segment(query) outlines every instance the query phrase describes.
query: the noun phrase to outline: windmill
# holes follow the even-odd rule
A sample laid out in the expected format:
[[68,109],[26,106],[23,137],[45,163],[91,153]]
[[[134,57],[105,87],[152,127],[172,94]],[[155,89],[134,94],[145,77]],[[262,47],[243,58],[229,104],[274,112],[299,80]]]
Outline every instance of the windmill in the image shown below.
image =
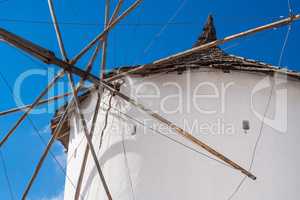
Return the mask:
[[[243,37],[262,31],[289,24],[300,19],[300,15],[292,15],[285,19],[224,38],[218,40],[213,33],[212,18],[209,18],[206,28],[206,30],[198,42],[192,49],[161,59],[149,64],[143,65],[129,69],[122,69],[118,72],[105,75],[107,35],[112,28],[135,9],[142,1],[138,0],[120,15],[118,14],[124,1],[120,0],[110,18],[109,11],[109,1],[106,1],[106,15],[104,24],[106,25],[103,32],[98,35],[90,42],[73,58],[69,59],[66,52],[57,21],[52,0],[48,1],[61,55],[61,59],[51,51],[33,43],[4,29],[0,29],[1,40],[23,51],[47,64],[52,64],[62,69],[40,94],[32,104],[24,107],[2,112],[1,115],[7,114],[26,109],[21,118],[13,125],[11,130],[4,136],[0,143],[0,147],[8,141],[18,127],[36,106],[50,101],[54,101],[62,97],[71,95],[72,98],[62,111],[62,113],[58,113],[58,120],[52,124],[53,134],[45,150],[42,155],[36,168],[23,194],[22,199],[26,198],[36,178],[51,147],[56,139],[64,137],[63,130],[66,126],[66,122],[75,117],[76,121],[80,124],[87,145],[82,152],[82,164],[76,178],[77,178],[76,190],[72,194],[72,198],[76,199],[87,198],[86,196],[82,197],[82,185],[84,180],[86,164],[89,162],[89,155],[101,181],[95,185],[101,185],[101,192],[106,195],[106,199],[114,199],[114,193],[111,192],[110,186],[111,182],[108,182],[106,176],[103,172],[95,146],[93,136],[96,129],[98,113],[100,112],[102,99],[104,94],[109,93],[111,97],[115,96],[130,104],[166,126],[185,140],[190,142],[197,147],[203,149],[208,153],[227,165],[245,175],[251,179],[256,181],[256,176],[246,169],[202,141],[189,132],[164,117],[159,113],[152,110],[137,101],[121,91],[117,81],[129,75],[147,75],[152,74],[156,71],[161,73],[160,69],[167,69],[167,72],[172,71],[183,71],[187,68],[186,64],[180,67],[176,64],[181,60],[183,60],[192,66],[198,63],[189,63],[189,59],[197,55],[204,56],[214,55],[229,62],[238,63],[240,71],[244,65],[243,71],[250,70],[248,66],[255,66],[252,70],[259,72],[277,73],[287,75],[293,77],[299,77],[298,73],[279,69],[266,65],[225,55],[218,50],[217,46],[232,40]],[[94,86],[86,95],[96,95],[95,110],[93,113],[91,126],[88,125],[86,118],[81,106],[84,102],[78,94],[82,86],[85,81],[93,82]],[[49,90],[65,74],[68,78],[69,82],[73,93],[63,94],[48,100],[42,100]],[[102,68],[101,73],[98,77],[90,73],[100,49],[102,47]],[[96,47],[89,62],[84,70],[75,65],[94,45]],[[76,86],[73,75],[79,76],[81,79]],[[223,66],[220,70],[235,70],[235,67],[227,68]],[[70,113],[71,108],[75,108],[75,112]],[[101,133],[99,142],[101,143],[103,134]],[[209,63],[213,66],[216,63]],[[108,121],[106,117],[103,121]]]

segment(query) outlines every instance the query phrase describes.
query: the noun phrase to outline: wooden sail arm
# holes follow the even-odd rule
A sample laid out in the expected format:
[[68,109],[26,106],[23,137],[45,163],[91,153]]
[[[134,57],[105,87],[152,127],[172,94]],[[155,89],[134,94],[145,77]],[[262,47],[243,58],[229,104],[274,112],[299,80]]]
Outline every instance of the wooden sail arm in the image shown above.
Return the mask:
[[152,65],[160,65],[192,54],[196,52],[197,52],[221,45],[230,41],[237,39],[257,33],[262,31],[269,30],[273,28],[282,26],[290,24],[294,22],[295,21],[300,20],[300,14],[296,14],[298,15],[293,15],[281,20],[262,26],[256,28],[250,29],[246,31],[229,36],[222,39],[217,40],[198,46],[182,52],[180,52],[171,56],[160,59],[156,61],[155,61],[151,64],[142,65],[138,67],[122,73],[116,75],[107,79],[107,81],[112,81],[117,80],[127,75],[138,72]]
[[117,23],[127,16],[129,13],[139,6],[142,1],[143,0],[136,0],[129,8],[122,13],[119,17],[114,20],[107,26],[103,32],[98,35],[82,49],[71,61],[72,64],[76,63],[86,52],[100,40],[101,40],[104,38],[111,28],[115,27]]
[[4,41],[17,48],[20,49],[44,62],[44,63],[49,64],[49,61],[52,60],[55,55],[53,52],[40,46],[33,43],[6,30],[2,28],[0,28],[0,35]]
[[96,168],[100,177],[100,179],[102,183],[107,196],[109,200],[112,200],[112,196],[105,178],[101,168],[100,164],[98,160],[97,154],[94,147],[91,136],[89,134],[87,123],[83,114],[80,107],[80,102],[78,96],[77,89],[76,87],[72,76],[73,76],[69,71],[68,73],[68,78],[72,89],[74,100],[75,107],[77,112],[76,114],[79,116],[81,125],[83,128],[84,135],[87,141],[87,143],[91,152],[91,154],[96,166]]
[[59,46],[60,51],[62,56],[65,61],[67,61],[68,60],[67,55],[62,38],[60,28],[58,25],[57,17],[56,16],[54,7],[53,2],[52,0],[48,0],[48,3],[50,12],[52,19],[56,34],[57,39]]
[[[99,77],[103,79],[105,75],[106,67],[107,52],[108,40],[108,36],[109,34],[107,33],[104,38],[102,44],[102,55],[100,71],[100,75]],[[109,13],[110,7],[110,0],[106,0],[105,7],[105,14],[104,25],[104,29],[105,29],[109,26],[110,20],[109,22],[110,11]]]
[[[3,111],[0,112],[0,116],[2,116],[13,113],[21,111],[25,111],[29,109],[31,107],[33,107],[33,104],[27,104],[29,105],[24,105],[19,107],[13,108]],[[48,103],[55,102],[57,100],[70,96],[72,93],[69,92],[61,95],[59,95],[55,96],[48,99],[41,100],[37,103],[37,107],[38,106]],[[84,88],[82,88],[82,90],[87,90]]]

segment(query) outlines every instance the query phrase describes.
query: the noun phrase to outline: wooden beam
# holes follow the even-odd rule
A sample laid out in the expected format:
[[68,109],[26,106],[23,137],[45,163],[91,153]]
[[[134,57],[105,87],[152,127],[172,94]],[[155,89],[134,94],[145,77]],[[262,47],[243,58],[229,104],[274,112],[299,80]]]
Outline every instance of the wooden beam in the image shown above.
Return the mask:
[[[70,104],[69,103],[62,117],[59,122],[58,126],[56,127],[54,132],[45,149],[45,150],[42,155],[38,162],[38,164],[35,169],[33,174],[30,179],[30,180],[25,189],[22,196],[22,200],[26,199],[29,192],[44,162],[44,161],[48,154],[56,138],[60,132],[63,126],[64,122],[67,117],[68,113],[68,111],[72,105]],[[48,0],[48,2],[49,8],[57,38],[62,57],[63,57],[64,61],[68,62],[66,51],[65,51],[60,31],[57,21],[52,0]],[[22,43],[22,40],[19,41]],[[64,71],[63,69],[63,73],[64,75]]]
[[[58,126],[55,129],[54,133],[46,147],[46,148],[41,157],[36,168],[35,169],[33,174],[24,192],[21,200],[25,200],[37,176],[54,142],[60,132],[63,125],[67,117],[69,110],[73,105],[73,100],[77,101],[77,96],[74,96],[75,92],[77,95],[78,91],[81,87],[85,79],[83,76],[78,84],[76,88],[72,87],[73,92],[73,97],[67,107],[62,117],[59,122]],[[66,54],[63,43],[60,31],[55,14],[54,8],[52,2],[52,0],[48,0],[50,12],[51,13],[52,19],[56,33],[57,38],[61,52],[63,58],[65,62],[68,62],[67,54]],[[86,73],[90,73],[93,64],[96,59],[96,57],[100,47],[98,46],[97,46],[94,53],[91,58],[88,64],[87,65]],[[70,78],[70,72],[66,72],[68,73],[68,77]],[[20,42],[22,45],[22,38],[20,38]],[[72,82],[73,87],[74,86],[74,82]],[[64,74],[64,70],[62,73]]]
[[47,64],[49,64],[49,61],[52,60],[53,57],[55,57],[55,54],[51,51],[33,43],[10,32],[2,28],[0,28],[0,36],[2,36],[2,39],[5,41],[9,44],[17,48],[22,50],[27,53],[40,60]]
[[62,38],[60,29],[58,25],[58,23],[55,12],[53,2],[52,0],[48,0],[48,3],[50,12],[52,19],[52,20],[56,34],[57,39],[59,46],[61,54],[64,60],[66,61],[68,60],[67,55]]
[[[10,109],[5,111],[1,111],[0,114],[0,116],[2,116],[10,114],[21,111],[25,111],[29,108],[33,106],[33,104],[27,104],[29,105],[25,105],[20,107]],[[55,101],[66,97],[71,95],[73,93],[66,93],[62,95],[55,96],[51,98],[43,100],[40,100],[37,104],[37,106],[44,105],[42,104],[50,103]]]
[[[79,200],[82,184],[83,179],[86,167],[88,157],[89,153],[89,145],[87,144],[86,146],[84,155],[81,167],[75,193],[75,200]],[[89,136],[90,135],[92,139],[93,137],[96,123],[98,118],[98,114],[100,109],[101,97],[103,93],[103,88],[97,88],[99,89],[97,93],[97,100],[95,110],[92,121],[92,125]],[[111,23],[118,15],[123,2],[123,0],[119,0],[118,3],[115,8],[111,18],[108,23]],[[100,77],[103,78],[104,78],[104,74],[105,70],[102,69],[104,68],[103,66],[100,73]],[[107,24],[107,21],[106,21],[109,16],[108,13],[108,11],[106,11],[106,15],[105,24]],[[105,62],[103,63],[102,61],[102,66],[106,63]],[[107,6],[106,10],[110,9]],[[103,47],[103,52],[105,48],[106,47]],[[104,58],[102,57],[102,60],[106,58]],[[108,4],[107,2],[106,6]]]
[[[30,108],[34,104],[29,104],[20,107],[12,108],[8,110],[2,111],[0,112],[0,116],[5,116],[3,115],[11,114],[16,112],[23,111]],[[52,102],[63,98],[71,95],[72,93],[69,92],[61,95],[55,96],[51,98],[43,100],[40,100],[37,104],[37,106]],[[94,62],[95,62],[96,56],[100,49],[100,45],[98,45],[95,50],[86,68],[86,71],[89,72],[90,72],[91,69]],[[84,88],[79,88],[79,91],[85,91],[88,89]],[[83,79],[82,82],[82,83],[87,79]]]
[[[82,163],[80,170],[79,176],[76,187],[75,196],[74,200],[79,200],[80,196],[80,195],[82,184],[83,179],[89,153],[89,145],[87,144],[86,146],[84,155]],[[95,112],[94,112],[92,121],[91,126],[92,126],[89,134],[92,139],[93,137],[96,126],[97,121],[99,112],[100,111],[101,99],[100,91],[98,91],[97,94],[97,100],[95,108]]]
[[37,166],[35,167],[34,172],[30,179],[29,183],[27,185],[22,195],[22,200],[26,200],[28,194],[43,164],[52,146],[59,134],[63,126],[65,120],[66,120],[68,115],[68,111],[72,105],[70,104],[69,103],[59,122],[57,127],[55,129],[52,136],[49,141],[41,157],[38,162]]
[[[48,154],[52,146],[59,134],[62,128],[64,123],[67,118],[69,110],[73,107],[74,103],[74,97],[73,95],[65,110],[63,114],[58,123],[58,125],[53,132],[53,134],[40,158],[32,176],[23,194],[22,199],[23,200],[25,200],[37,176],[44,162],[44,161]],[[87,73],[89,73],[91,71],[94,60],[95,61],[97,53],[98,53],[99,49],[100,48],[96,48],[91,58],[86,67]],[[76,87],[76,94],[78,94],[78,92],[82,86],[83,83],[85,79],[83,77],[79,82]]]
[[[23,106],[10,109],[5,111],[1,111],[0,114],[0,116],[2,116],[13,113],[20,111],[23,111],[30,108],[34,104],[28,104]],[[66,94],[56,96],[45,100],[41,100],[36,104],[38,105],[47,104],[45,103],[50,103],[50,102],[58,100],[67,96],[69,96],[73,93],[64,93]],[[100,43],[96,48],[86,68],[86,73],[90,71],[94,62],[95,62],[96,56],[100,49]],[[86,90],[86,88],[79,88],[80,91],[82,91]],[[82,82],[86,80],[87,79],[83,79]]]
[[230,41],[247,36],[263,31],[272,29],[278,27],[290,24],[295,21],[300,19],[300,14],[297,15],[289,17],[272,23],[255,28],[236,34],[226,37],[222,39],[211,42],[191,49],[174,55],[166,58],[161,59],[153,63],[154,64],[163,64],[172,60],[190,55],[195,52],[201,51],[207,49],[218,46]]
[[[107,49],[108,44],[107,42],[109,34],[109,31],[104,37],[102,41],[102,54],[101,65],[100,74],[100,78],[103,79],[106,72],[106,67]],[[109,26],[109,22],[110,8],[110,0],[106,0],[105,11],[104,28],[105,29]]]
[[[110,19],[108,23],[107,21],[109,17],[109,6],[107,6],[106,10],[105,23],[105,28],[106,28],[116,19],[118,15],[120,10],[123,3],[123,0],[119,0],[113,13],[111,18]],[[104,40],[102,50],[103,50],[102,59],[101,67],[100,72],[100,78],[104,79],[104,78],[106,71],[106,57],[107,45],[108,45],[107,41],[109,33],[108,31],[107,33]],[[106,4],[107,5],[109,5],[109,1],[110,0],[106,0],[108,1]]]
[[[107,82],[113,81],[121,78],[129,74],[142,70],[146,67],[154,65],[163,64],[178,58],[184,57],[191,54],[196,52],[214,47],[220,44],[223,44],[229,41],[246,36],[256,33],[260,31],[267,30],[277,27],[289,24],[300,19],[300,14],[298,14],[287,18],[261,27],[256,28],[237,34],[227,37],[221,40],[214,41],[210,43],[196,47],[186,51],[158,60],[150,64],[143,65],[134,69],[128,71],[114,76],[106,79]],[[52,52],[47,49],[41,47],[20,37],[1,28],[0,29],[0,35],[5,41],[14,46],[21,49],[48,64],[50,63],[54,64],[56,58],[53,52]],[[100,40],[105,35],[104,32],[98,36],[95,40]],[[88,76],[83,73],[77,70],[77,74],[82,74],[79,76]],[[108,28],[113,28],[110,26],[105,30],[109,31]],[[94,40],[89,44],[93,44],[91,46],[94,44]],[[71,64],[75,64],[74,60]],[[113,21],[116,22],[117,20]]]
[[18,120],[15,124],[9,131],[5,136],[0,142],[0,149],[2,146],[10,137],[27,117],[31,112],[38,104],[43,97],[44,96],[45,96],[50,88],[53,87],[56,82],[64,75],[64,71],[62,71],[56,75],[47,86],[35,100],[26,111]]
[[115,8],[111,18],[110,19],[110,23],[111,23],[116,19],[119,14],[121,7],[124,1],[125,0],[119,0]]
[[162,65],[169,62],[180,58],[185,57],[194,53],[220,45],[236,39],[244,37],[263,31],[290,24],[294,22],[295,21],[300,20],[300,14],[296,14],[298,15],[291,16],[289,17],[272,23],[245,31],[240,33],[229,36],[222,39],[211,42],[197,47],[195,47],[186,51],[181,52],[165,58],[160,59],[156,61],[155,61],[151,64],[142,65],[134,69],[121,73],[105,80],[109,82],[116,80],[121,78],[127,75],[138,72],[150,66],[155,65]]
[[[25,200],[37,176],[44,162],[44,161],[48,154],[56,138],[58,138],[58,136],[62,128],[65,121],[66,120],[67,120],[68,113],[71,108],[73,105],[73,98],[72,98],[66,108],[62,116],[59,121],[58,125],[53,132],[53,134],[46,147],[40,159],[28,184],[22,196],[22,200]],[[99,48],[96,48],[94,53],[91,58],[86,68],[88,74],[91,70],[91,66],[92,66],[97,54],[99,50]],[[80,90],[84,80],[82,78],[76,87],[77,92],[79,90]]]
[[104,188],[107,196],[109,200],[112,200],[112,197],[110,191],[106,182],[105,178],[98,160],[96,152],[93,145],[91,137],[88,130],[86,121],[84,116],[80,108],[80,103],[78,97],[77,91],[75,87],[74,81],[71,73],[69,71],[68,75],[68,79],[69,79],[73,94],[74,98],[75,105],[77,113],[80,119],[80,122],[83,128],[83,131],[90,149],[91,150],[91,154],[95,163],[97,170]]
[[96,44],[96,42],[102,39],[106,35],[108,31],[116,25],[132,11],[143,1],[141,0],[136,0],[134,4],[133,4],[116,19],[111,23],[109,25],[104,31],[97,36],[78,53],[71,61],[71,64],[76,63],[91,47]]

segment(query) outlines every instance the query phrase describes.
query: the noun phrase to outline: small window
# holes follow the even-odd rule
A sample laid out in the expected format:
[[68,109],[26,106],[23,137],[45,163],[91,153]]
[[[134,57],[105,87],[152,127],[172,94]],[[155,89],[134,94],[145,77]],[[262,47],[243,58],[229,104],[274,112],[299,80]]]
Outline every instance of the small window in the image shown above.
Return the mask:
[[244,133],[248,133],[248,132],[250,129],[250,124],[248,120],[243,120],[242,124],[243,128],[243,130],[246,132]]

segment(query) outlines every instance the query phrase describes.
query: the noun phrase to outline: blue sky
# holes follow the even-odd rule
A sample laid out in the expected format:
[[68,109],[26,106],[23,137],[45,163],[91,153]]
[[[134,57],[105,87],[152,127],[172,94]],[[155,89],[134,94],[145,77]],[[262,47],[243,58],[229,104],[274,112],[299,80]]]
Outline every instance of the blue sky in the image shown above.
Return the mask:
[[[282,16],[288,16],[288,0],[265,1],[257,0],[168,0],[161,1],[155,0],[145,0],[137,9],[112,31],[109,41],[108,56],[108,64],[109,68],[127,65],[146,63],[192,47],[200,33],[208,15],[213,13],[219,38],[270,22],[277,20]],[[53,28],[49,23],[50,17],[48,10],[47,0],[29,0],[25,1],[15,0],[0,1],[0,27],[7,29],[52,50],[59,56],[59,52]],[[65,44],[69,57],[73,57],[86,43],[102,30],[104,11],[104,0],[92,0],[86,1],[74,0],[54,1]],[[15,199],[19,199],[25,186],[28,181],[40,155],[45,146],[41,139],[37,134],[30,121],[26,120],[5,145],[1,150],[4,156],[10,181],[12,186]],[[223,46],[227,52],[277,65],[285,36],[287,31],[287,27],[261,33],[247,38],[234,41]],[[0,79],[1,96],[0,101],[0,111],[17,106],[7,85],[13,87],[20,74],[32,69],[45,70],[50,67],[43,64],[0,42],[1,70],[6,82]],[[50,199],[60,195],[63,190],[64,182],[64,175],[52,157],[49,155],[29,195],[30,199]],[[300,23],[296,22],[292,27],[282,61],[282,65],[294,70],[300,70],[299,48],[300,42]],[[47,75],[37,75],[27,78],[22,85],[22,91],[21,96],[25,103],[31,102],[47,84]],[[31,119],[39,130],[44,142],[50,138],[48,125],[53,112],[43,114],[31,115]],[[1,135],[6,134],[14,121],[20,117],[20,113],[0,118],[0,125]],[[10,195],[2,166],[0,164],[0,199],[10,199]],[[51,150],[58,160],[64,161],[63,148],[57,143]],[[300,12],[300,1],[291,0],[294,13]],[[134,0],[125,0],[124,7],[128,7]],[[86,57],[77,65],[83,68],[86,61]],[[92,72],[97,74],[99,66]],[[171,19],[173,19],[169,25],[164,25]],[[58,93],[58,89],[56,88],[51,92]],[[112,0],[112,8],[117,0]],[[58,70],[54,66],[50,66],[52,70]],[[64,102],[60,101],[56,107]]]

